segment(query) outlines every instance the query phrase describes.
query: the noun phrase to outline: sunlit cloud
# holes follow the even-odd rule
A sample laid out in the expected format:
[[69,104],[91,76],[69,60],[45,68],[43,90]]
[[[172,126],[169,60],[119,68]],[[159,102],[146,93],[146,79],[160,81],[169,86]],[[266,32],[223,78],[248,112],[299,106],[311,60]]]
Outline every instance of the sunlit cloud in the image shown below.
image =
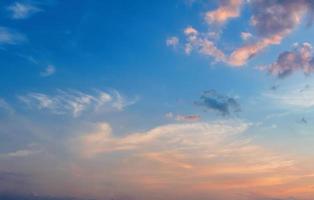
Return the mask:
[[217,9],[212,11],[208,11],[205,15],[205,19],[207,23],[212,24],[214,23],[221,24],[225,23],[228,20],[234,18],[239,17],[240,13],[240,9],[243,2],[242,0],[219,0],[220,4],[218,8]]
[[303,43],[301,44],[295,44],[292,51],[286,51],[281,53],[278,57],[276,62],[270,65],[269,69],[269,73],[280,78],[284,78],[290,75],[295,72],[300,71],[307,75],[308,75],[313,72],[314,68],[314,61],[312,49],[312,45],[308,43]]
[[[191,27],[186,28],[184,32],[186,36],[185,53],[190,54],[193,50],[199,53],[213,58],[217,61],[223,62],[230,66],[237,67],[243,66],[251,59],[262,52],[266,48],[273,45],[279,45],[285,37],[291,33],[298,25],[300,25],[304,16],[313,14],[313,2],[308,0],[296,1],[270,1],[253,0],[247,2],[252,12],[250,23],[251,27],[255,30],[256,36],[253,37],[252,33],[244,32],[241,33],[241,38],[245,41],[251,38],[255,38],[250,43],[246,43],[236,48],[229,54],[228,54],[217,45],[217,42],[210,38],[207,32],[201,32]],[[241,7],[244,2],[240,0],[228,0],[226,1],[220,1],[220,7],[216,10],[207,12],[205,20],[210,24],[216,23],[221,24],[232,18],[238,17],[240,14]],[[310,23],[313,18],[308,17]]]

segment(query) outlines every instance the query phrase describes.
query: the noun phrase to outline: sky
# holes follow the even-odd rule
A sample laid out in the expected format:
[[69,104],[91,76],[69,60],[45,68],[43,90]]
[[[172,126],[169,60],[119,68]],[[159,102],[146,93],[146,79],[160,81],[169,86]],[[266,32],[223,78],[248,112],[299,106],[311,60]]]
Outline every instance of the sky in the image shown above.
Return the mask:
[[314,2],[310,0],[175,0],[167,1],[121,0],[91,1],[57,0],[1,0],[0,8],[0,200],[24,199],[31,200],[43,199],[56,200],[70,199],[85,200],[242,200],[311,200],[314,195],[314,78],[314,37]]

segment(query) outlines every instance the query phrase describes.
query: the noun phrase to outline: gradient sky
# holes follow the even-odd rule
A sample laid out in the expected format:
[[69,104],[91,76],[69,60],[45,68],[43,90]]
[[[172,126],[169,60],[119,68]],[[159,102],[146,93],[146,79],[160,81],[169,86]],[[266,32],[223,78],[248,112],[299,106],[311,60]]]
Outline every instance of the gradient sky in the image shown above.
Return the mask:
[[94,0],[84,1],[66,0],[1,0],[0,8],[0,198],[4,199],[7,194],[31,199],[73,197],[78,199],[169,200],[312,200],[314,195],[314,80],[312,76],[314,69],[314,28],[314,0],[188,0],[157,1],[131,0]]

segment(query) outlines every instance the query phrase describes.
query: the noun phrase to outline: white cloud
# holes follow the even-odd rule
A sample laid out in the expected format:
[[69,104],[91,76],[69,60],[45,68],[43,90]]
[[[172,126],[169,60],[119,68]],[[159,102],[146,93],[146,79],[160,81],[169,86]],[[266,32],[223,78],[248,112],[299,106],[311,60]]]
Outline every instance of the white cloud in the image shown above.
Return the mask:
[[175,36],[167,38],[166,43],[167,46],[170,46],[176,48],[179,43],[179,38],[177,37],[173,37]]
[[22,34],[8,28],[0,26],[0,46],[1,44],[12,45],[16,45],[24,42],[27,41],[27,38]]
[[19,150],[12,152],[8,152],[10,153],[5,154],[5,157],[16,157],[14,158],[23,157],[27,157],[33,155],[37,153],[38,153],[40,152],[35,150],[29,149],[22,149],[24,150]]
[[29,93],[25,95],[19,96],[19,99],[26,104],[31,108],[36,108],[40,110],[47,110],[55,114],[67,114],[69,113],[76,117],[80,116],[84,112],[90,111],[95,112],[100,111],[104,109],[106,110],[121,111],[126,107],[136,103],[138,99],[137,98],[129,100],[122,96],[119,92],[114,90],[110,93],[99,91],[94,94],[90,94],[79,91],[73,90],[67,91],[59,90],[55,95],[49,95],[41,93]]
[[251,33],[247,32],[241,32],[241,36],[242,40],[246,41],[247,40],[251,39],[253,36]]
[[23,19],[27,18],[36,13],[41,11],[43,10],[39,8],[34,5],[18,2],[16,2],[11,5],[7,7],[7,10],[11,12],[11,17],[14,19]]
[[48,65],[45,70],[46,71],[41,72],[40,75],[44,77],[47,77],[52,75],[55,74],[56,71],[55,66],[51,65]]

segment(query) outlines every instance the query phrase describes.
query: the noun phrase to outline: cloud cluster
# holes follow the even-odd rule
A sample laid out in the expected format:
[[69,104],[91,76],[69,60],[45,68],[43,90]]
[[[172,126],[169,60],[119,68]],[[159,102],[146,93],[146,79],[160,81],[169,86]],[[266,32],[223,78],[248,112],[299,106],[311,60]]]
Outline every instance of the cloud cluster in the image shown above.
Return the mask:
[[304,43],[300,44],[295,44],[292,51],[286,51],[281,53],[278,57],[276,62],[270,65],[269,69],[269,73],[280,78],[284,78],[297,71],[301,71],[305,74],[307,75],[313,72],[314,70],[314,60],[312,48],[311,44],[307,43]]
[[14,19],[23,19],[27,18],[36,13],[42,11],[42,10],[34,5],[25,3],[17,2],[16,2],[11,5],[7,7],[7,10],[11,12],[11,17]]
[[22,34],[18,32],[5,27],[0,26],[0,45],[16,45],[24,42],[27,41],[27,37]]
[[100,91],[95,94],[90,94],[79,91],[73,90],[67,91],[60,90],[54,95],[49,95],[41,93],[29,93],[25,95],[19,96],[20,100],[31,108],[35,108],[41,110],[46,110],[50,111],[55,114],[66,114],[70,113],[73,117],[77,117],[81,115],[85,111],[98,111],[104,109],[122,111],[124,108],[137,102],[137,98],[132,100],[128,100],[122,96],[119,92],[114,90],[110,93]]
[[209,110],[212,110],[217,112],[224,116],[225,116],[229,115],[233,113],[237,113],[241,111],[240,105],[235,98],[227,96],[220,94],[214,90],[211,90],[204,92],[200,98],[200,100],[196,102],[196,106],[197,105],[201,106]]
[[[269,46],[280,44],[285,37],[295,29],[302,21],[305,15],[313,15],[314,2],[310,0],[305,0],[295,1],[291,0],[285,1],[276,1],[252,0],[248,2],[252,14],[250,20],[250,24],[255,31],[256,35],[253,40],[247,41],[249,38],[253,38],[252,33],[242,32],[241,36],[245,43],[239,47],[235,48],[229,55],[218,47],[217,42],[213,40],[209,37],[210,34],[206,32],[201,32],[191,27],[187,27],[185,30],[186,40],[185,51],[188,55],[194,50],[201,54],[214,58],[217,61],[223,62],[231,66],[238,67],[245,65],[248,61]],[[207,12],[205,19],[209,24],[222,24],[231,18],[240,17],[240,9],[244,1],[238,0],[220,0],[220,7],[216,10]],[[309,23],[313,18],[309,17]]]

